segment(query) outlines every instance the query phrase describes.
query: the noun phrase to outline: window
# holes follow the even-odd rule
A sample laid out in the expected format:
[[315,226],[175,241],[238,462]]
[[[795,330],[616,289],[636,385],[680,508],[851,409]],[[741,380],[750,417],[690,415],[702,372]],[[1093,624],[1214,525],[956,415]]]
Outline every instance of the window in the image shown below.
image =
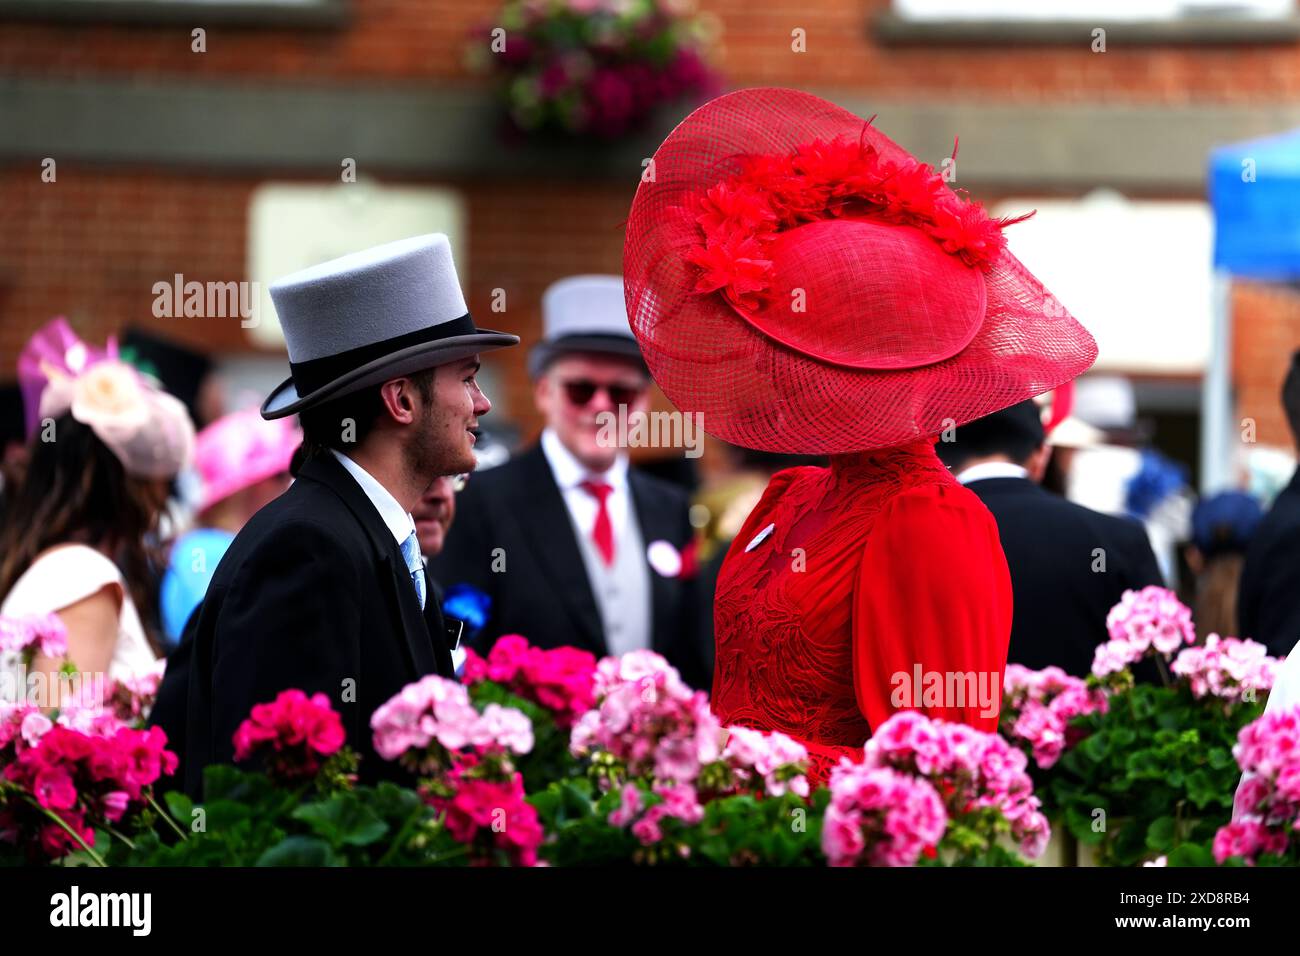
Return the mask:
[[1192,17],[1238,18],[1278,18],[1291,16],[1295,0],[894,0],[894,11],[898,16],[917,21],[1003,20],[1008,21],[1160,21]]
[[1125,43],[1169,44],[1284,43],[1300,38],[1300,25],[1295,0],[893,0],[892,8],[875,17],[875,35],[885,43],[970,43],[983,44],[1088,42],[1091,30],[1100,27],[1123,30]]
[[0,0],[0,19],[83,22],[88,21],[112,21],[146,23],[186,23],[202,26],[213,24],[231,24],[277,26],[338,26],[346,21],[348,0]]

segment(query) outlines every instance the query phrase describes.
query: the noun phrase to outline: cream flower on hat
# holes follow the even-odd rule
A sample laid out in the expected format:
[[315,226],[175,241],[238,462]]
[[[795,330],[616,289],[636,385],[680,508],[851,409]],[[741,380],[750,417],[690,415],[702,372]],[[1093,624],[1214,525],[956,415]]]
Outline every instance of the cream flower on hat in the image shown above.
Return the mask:
[[77,420],[90,426],[107,425],[121,429],[139,428],[148,422],[149,412],[140,375],[131,366],[119,361],[104,361],[93,366],[74,381],[70,411]]

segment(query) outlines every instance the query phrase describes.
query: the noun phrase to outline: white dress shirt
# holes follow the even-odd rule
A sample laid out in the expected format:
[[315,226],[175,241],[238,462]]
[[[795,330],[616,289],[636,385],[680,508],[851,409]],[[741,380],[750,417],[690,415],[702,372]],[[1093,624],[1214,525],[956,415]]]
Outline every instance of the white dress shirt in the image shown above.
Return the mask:
[[399,549],[408,536],[415,531],[415,525],[412,515],[403,509],[401,505],[383,485],[352,459],[335,449],[330,449],[332,453],[358,484],[365,495],[372,503],[397,542]]
[[[642,532],[633,510],[626,454],[619,454],[612,466],[604,473],[591,473],[573,455],[549,428],[541,436],[541,447],[566,506],[599,615],[608,653],[618,656],[633,650],[650,648],[652,640],[652,585]],[[586,480],[603,481],[612,488],[605,501],[614,538],[614,562],[608,566],[598,554],[591,538],[599,512],[598,498],[580,486]]]
[[[403,542],[416,530],[413,516],[405,511],[389,491],[363,468],[347,456],[332,448],[332,453],[358,484],[379,513],[381,518],[396,540],[400,551]],[[462,673],[467,656],[466,649],[462,646],[451,651],[454,671],[458,676]],[[428,560],[421,554],[422,567]],[[434,594],[431,590],[427,597],[433,600]]]
[[541,435],[540,444],[575,525],[579,532],[591,538],[598,512],[598,503],[596,497],[581,487],[583,481],[591,479],[605,482],[613,488],[606,500],[606,507],[610,518],[616,550],[620,541],[626,540],[626,531],[629,514],[630,495],[627,482],[628,460],[626,454],[620,454],[610,468],[604,474],[594,474],[588,471],[566,447],[551,429],[545,428]]
[[958,482],[965,485],[975,481],[993,478],[1028,478],[1028,471],[1021,466],[1010,462],[995,462],[982,463],[971,466],[961,471],[955,476]]

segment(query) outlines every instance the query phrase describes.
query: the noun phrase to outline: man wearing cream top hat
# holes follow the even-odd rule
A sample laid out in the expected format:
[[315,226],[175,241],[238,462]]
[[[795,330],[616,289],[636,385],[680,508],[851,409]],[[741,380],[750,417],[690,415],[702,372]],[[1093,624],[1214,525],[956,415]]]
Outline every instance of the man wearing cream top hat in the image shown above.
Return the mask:
[[432,570],[445,585],[467,584],[488,596],[487,621],[475,640],[485,653],[501,634],[521,634],[538,647],[577,646],[599,656],[649,648],[666,656],[688,682],[701,679],[690,630],[694,593],[689,545],[692,538],[685,490],[630,467],[626,450],[611,442],[601,423],[626,405],[625,417],[647,410],[649,376],[627,322],[621,276],[585,275],[561,279],[546,290],[542,300],[544,337],[529,356],[535,403],[547,422],[536,445],[505,464],[474,476],[457,500],[457,520]]
[[408,684],[428,674],[453,675],[450,636],[424,571],[411,510],[435,478],[473,470],[474,428],[492,406],[475,381],[479,354],[518,343],[516,336],[477,328],[467,311],[446,235],[434,234],[390,243],[297,272],[274,283],[270,291],[286,340],[292,373],[261,407],[265,419],[300,415],[306,455],[291,488],[249,519],[227,550],[168,667],[154,718],[178,740],[185,790],[197,794],[204,766],[233,758],[232,735],[255,704],[272,701],[285,688],[325,694],[343,719],[348,744],[361,755],[360,780],[401,779],[403,772],[374,753],[369,724],[373,711]]

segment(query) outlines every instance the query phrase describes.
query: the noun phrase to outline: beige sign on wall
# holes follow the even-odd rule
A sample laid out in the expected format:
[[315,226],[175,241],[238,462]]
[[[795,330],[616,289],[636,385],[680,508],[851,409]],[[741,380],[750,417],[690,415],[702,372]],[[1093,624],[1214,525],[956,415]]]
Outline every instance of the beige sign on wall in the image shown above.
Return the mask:
[[465,203],[457,191],[441,187],[387,186],[368,180],[332,185],[267,183],[255,190],[249,208],[248,272],[258,291],[258,321],[246,329],[251,341],[262,348],[283,348],[284,339],[268,291],[271,282],[294,271],[379,244],[432,232],[442,232],[449,236],[462,286],[469,275]]
[[1011,198],[993,208],[994,216],[1017,216],[1036,209],[1034,217],[1005,230],[1009,248],[1094,336],[1100,353],[1092,373],[1203,375],[1210,352],[1213,301],[1211,291],[1212,216],[1205,202],[1132,200],[1110,191],[1100,190],[1078,200]]

